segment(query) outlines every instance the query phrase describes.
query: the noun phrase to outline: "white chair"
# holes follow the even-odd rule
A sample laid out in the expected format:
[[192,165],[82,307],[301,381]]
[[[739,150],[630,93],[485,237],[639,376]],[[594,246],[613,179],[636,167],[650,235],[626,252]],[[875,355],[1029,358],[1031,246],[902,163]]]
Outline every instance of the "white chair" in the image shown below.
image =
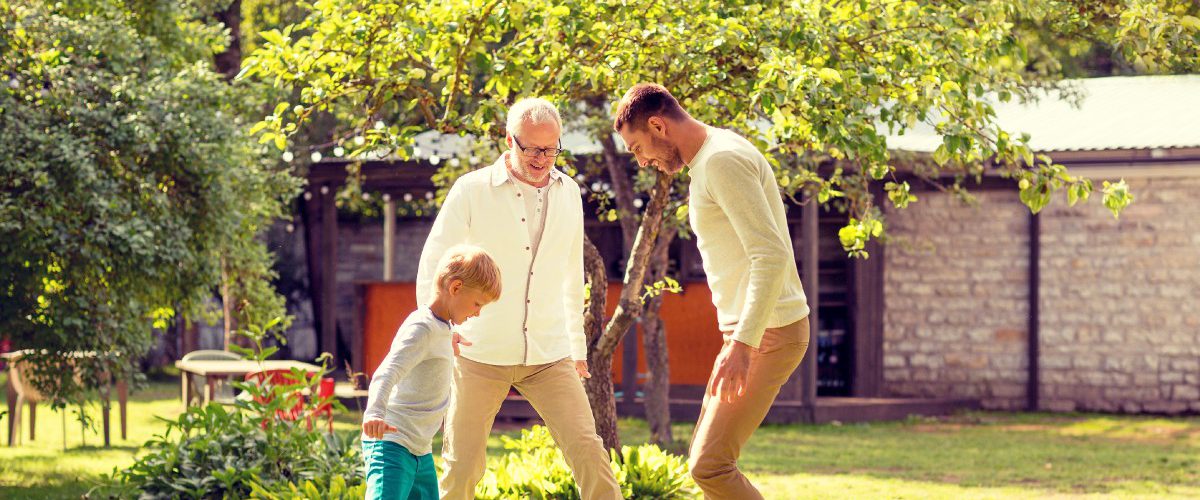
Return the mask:
[[[236,353],[220,350],[199,350],[190,352],[183,356],[182,361],[201,360],[240,360],[244,358]],[[212,401],[224,404],[231,404],[234,400],[233,387],[223,377],[217,378],[213,376],[214,380]],[[203,376],[191,374],[191,393],[188,397],[203,402],[203,393],[207,382]]]

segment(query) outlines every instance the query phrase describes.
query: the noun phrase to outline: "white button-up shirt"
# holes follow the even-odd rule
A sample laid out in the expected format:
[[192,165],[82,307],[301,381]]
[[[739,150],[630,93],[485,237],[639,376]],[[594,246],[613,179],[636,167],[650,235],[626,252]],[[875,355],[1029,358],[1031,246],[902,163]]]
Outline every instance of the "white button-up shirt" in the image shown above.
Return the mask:
[[545,364],[569,357],[575,360],[587,360],[586,338],[583,329],[584,272],[583,267],[583,212],[580,188],[574,179],[552,168],[545,198],[542,235],[538,245],[533,245],[528,224],[539,222],[529,218],[520,188],[509,174],[503,154],[494,164],[459,177],[448,193],[423,249],[419,265],[416,288],[418,304],[427,307],[432,299],[435,269],[444,252],[453,245],[467,243],[481,247],[496,261],[502,274],[502,292],[498,301],[483,307],[481,315],[453,328],[474,345],[461,347],[461,355],[476,362],[504,366]]

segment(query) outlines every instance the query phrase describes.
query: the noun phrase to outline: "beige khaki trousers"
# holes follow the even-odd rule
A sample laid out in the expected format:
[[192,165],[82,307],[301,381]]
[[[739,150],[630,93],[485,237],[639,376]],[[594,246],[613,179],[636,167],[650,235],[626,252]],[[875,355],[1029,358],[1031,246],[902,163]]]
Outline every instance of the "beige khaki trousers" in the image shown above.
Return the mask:
[[500,366],[481,363],[461,357],[456,357],[450,407],[445,425],[442,457],[446,466],[439,485],[442,499],[465,500],[474,498],[475,487],[485,473],[487,440],[495,418],[511,387],[515,387],[530,403],[545,422],[555,442],[562,451],[585,500],[621,499],[621,492],[611,468],[609,455],[595,429],[595,423],[583,385],[570,358],[553,363],[529,366]]
[[[724,402],[706,392],[690,448],[689,463],[691,474],[707,500],[747,500],[764,498],[737,467],[737,460],[744,445],[763,421],[783,385],[802,360],[809,343],[809,322],[806,318],[789,325],[766,330],[758,349],[752,351],[745,395],[730,403]],[[724,343],[733,342],[729,334],[725,334]]]

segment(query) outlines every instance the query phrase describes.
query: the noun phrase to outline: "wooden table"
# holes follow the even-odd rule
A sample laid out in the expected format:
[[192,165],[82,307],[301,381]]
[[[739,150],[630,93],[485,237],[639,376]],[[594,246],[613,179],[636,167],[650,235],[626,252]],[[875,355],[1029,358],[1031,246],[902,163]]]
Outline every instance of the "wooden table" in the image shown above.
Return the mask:
[[[120,418],[121,440],[127,439],[127,412],[128,386],[124,380],[117,380],[113,382],[111,377],[107,377],[110,389],[115,385],[117,395]],[[8,446],[14,446],[14,433],[21,431],[15,428],[13,417],[16,409],[17,389],[13,384],[14,376],[11,372],[6,379],[6,392],[9,422],[9,429]],[[102,404],[103,430],[105,448],[110,446],[110,420],[108,396],[101,396],[105,404]],[[21,350],[0,354],[0,358],[8,362],[8,370],[15,370],[14,361],[30,352],[29,350]],[[34,440],[36,421],[36,401],[29,401],[30,439]],[[90,351],[76,351],[66,354],[70,357],[75,358],[94,357],[97,353]],[[111,395],[111,389],[101,393]]]
[[212,400],[215,377],[243,376],[249,373],[278,369],[289,370],[295,368],[310,373],[317,373],[323,369],[319,366],[299,361],[287,360],[266,360],[262,361],[248,360],[191,360],[187,361],[176,361],[175,365],[181,372],[181,395],[185,411],[189,402],[190,386],[190,374],[205,377],[205,389],[203,395],[203,403],[206,404]]

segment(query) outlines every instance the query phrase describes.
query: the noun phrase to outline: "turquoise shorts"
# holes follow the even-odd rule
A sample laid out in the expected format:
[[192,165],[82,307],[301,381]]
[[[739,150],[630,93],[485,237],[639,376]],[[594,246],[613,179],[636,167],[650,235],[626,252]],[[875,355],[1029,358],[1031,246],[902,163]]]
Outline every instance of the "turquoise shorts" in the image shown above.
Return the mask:
[[367,492],[365,498],[369,500],[400,499],[437,500],[439,496],[438,485],[432,454],[427,454],[417,457],[399,444],[384,440],[364,440],[362,446],[366,469]]

